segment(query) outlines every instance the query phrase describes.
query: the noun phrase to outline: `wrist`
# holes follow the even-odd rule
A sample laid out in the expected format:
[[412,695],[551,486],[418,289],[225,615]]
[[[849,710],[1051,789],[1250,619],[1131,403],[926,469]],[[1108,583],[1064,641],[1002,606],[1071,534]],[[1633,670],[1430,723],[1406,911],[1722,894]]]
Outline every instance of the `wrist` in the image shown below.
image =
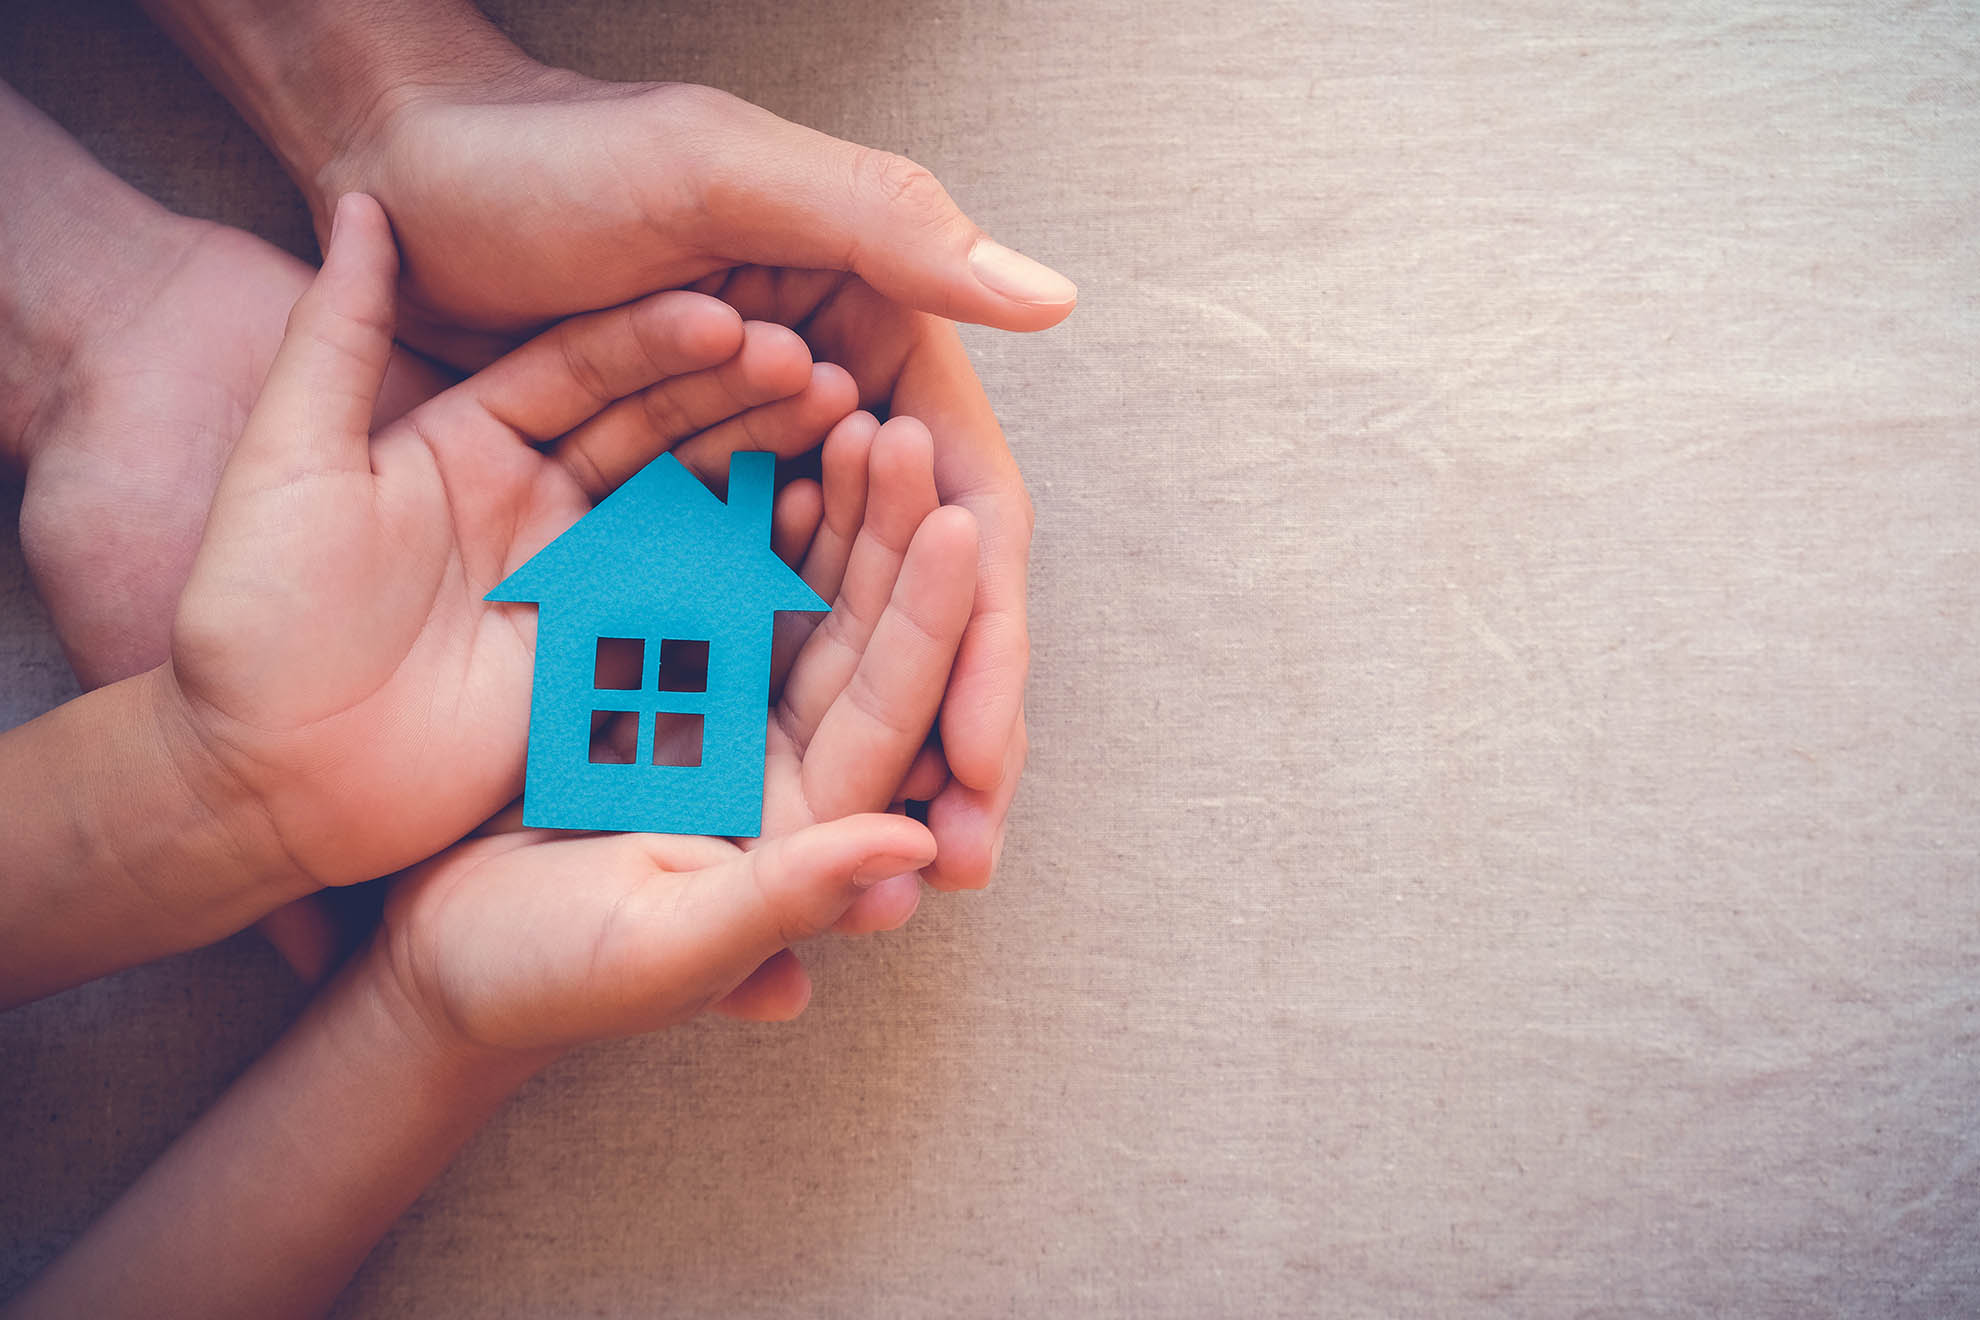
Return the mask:
[[466,1100],[497,1101],[567,1052],[564,1046],[517,1048],[477,1040],[417,989],[421,978],[409,964],[403,944],[393,938],[389,918],[343,972],[336,992],[346,1003],[345,1015],[358,1026],[367,1047],[391,1053],[403,1061],[403,1070]]
[[168,671],[162,668],[96,689],[0,737],[0,848],[0,949],[0,1005],[19,1003],[161,956],[204,945],[239,931],[306,889],[255,815],[255,806],[205,753],[175,708]]
[[[133,772],[164,788],[157,808],[173,840],[164,857],[173,873],[210,875],[209,892],[245,916],[228,924],[231,933],[278,907],[321,889],[323,884],[296,861],[273,826],[267,805],[211,742],[168,662],[113,687],[131,689],[129,699],[135,703],[129,726],[139,739],[140,754],[129,759]],[[125,846],[123,870],[136,880],[157,867],[158,844],[140,834],[134,847]]]
[[431,95],[447,95],[528,75],[537,65],[466,0],[372,0],[368,3],[319,4],[314,0],[142,0],[145,8],[228,97],[273,151],[304,193],[322,233],[339,194],[362,187],[363,161],[389,124],[405,107]]

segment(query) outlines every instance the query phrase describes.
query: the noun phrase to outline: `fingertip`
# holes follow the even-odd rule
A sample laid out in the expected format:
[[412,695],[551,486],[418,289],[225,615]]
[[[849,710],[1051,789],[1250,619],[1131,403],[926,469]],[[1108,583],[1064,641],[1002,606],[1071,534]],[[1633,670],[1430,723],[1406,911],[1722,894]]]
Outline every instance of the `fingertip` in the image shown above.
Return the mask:
[[933,889],[946,892],[985,889],[991,881],[997,859],[997,838],[1001,825],[990,821],[982,806],[981,794],[960,783],[953,783],[929,804],[929,825],[941,844],[935,862],[923,870],[923,879]]
[[998,788],[1008,772],[1008,749],[1014,733],[1014,711],[993,695],[973,699],[965,686],[954,684],[946,696],[939,721],[945,757],[953,777],[968,789],[985,793]]
[[642,309],[637,329],[644,331],[650,324],[676,345],[683,364],[674,374],[721,364],[741,351],[745,343],[745,322],[731,305],[702,293],[676,289],[650,298]]
[[926,553],[940,553],[944,559],[959,562],[973,575],[976,564],[979,530],[975,514],[960,505],[941,505],[926,516],[916,534],[914,542],[927,546]]
[[350,192],[340,196],[333,211],[329,237],[325,247],[325,256],[352,241],[376,241],[381,238],[389,239],[391,235],[390,223],[381,205],[373,196],[360,192]]
[[902,799],[925,803],[932,800],[949,782],[950,770],[939,746],[930,741],[920,749],[903,780],[899,793]]
[[934,479],[934,446],[932,434],[924,423],[908,415],[891,418],[879,427],[872,440],[868,458],[869,503],[898,512],[917,526],[925,511],[940,503]]
[[759,393],[765,403],[803,392],[812,380],[812,356],[802,337],[788,327],[777,323],[755,320],[742,322],[740,361],[750,387]]
[[828,432],[821,451],[820,470],[834,527],[849,538],[857,529],[857,522],[863,511],[866,495],[869,454],[880,424],[871,412],[856,410],[843,418]]
[[939,852],[936,838],[926,825],[904,815],[874,812],[843,818],[849,826],[856,822],[861,840],[859,861],[851,870],[850,883],[858,888],[867,889],[905,871],[916,871],[932,862]]
[[997,675],[965,670],[960,660],[945,697],[939,722],[943,752],[956,783],[950,789],[974,795],[997,822],[1002,822],[1028,756],[1028,739],[1022,703],[1022,676],[1013,684],[998,680]]
[[933,437],[927,425],[918,418],[906,414],[892,417],[879,427],[874,439],[876,461],[883,450],[889,457],[917,455],[926,450],[932,461]]
[[[395,290],[399,268],[399,255],[388,218],[377,201],[365,193],[347,193],[340,198],[333,216],[331,235],[325,247],[323,264],[310,288],[321,306],[389,338],[395,328]],[[296,305],[299,314],[310,299]]]
[[812,365],[807,389],[817,398],[820,413],[842,419],[853,414],[859,405],[858,388],[854,379],[845,368],[831,362],[817,362]]
[[779,944],[789,945],[792,931],[815,933],[832,927],[859,895],[884,878],[926,866],[936,855],[935,838],[924,825],[908,818],[868,812],[818,824],[774,840],[748,855],[761,887],[780,916],[775,920]]
[[881,424],[872,412],[857,408],[837,422],[824,440],[824,453],[821,461],[829,472],[835,461],[843,465],[856,455],[863,472],[867,452]]
[[988,884],[995,869],[1010,796],[1000,788],[986,791],[974,788],[959,780],[952,781],[928,806],[927,825],[938,841],[939,849],[935,865],[924,873],[929,885],[941,889],[981,889]]
[[1078,287],[1062,274],[983,235],[971,246],[968,265],[979,283],[1011,307],[1012,329],[1042,329],[1062,321],[1077,305]]
[[776,554],[794,569],[800,565],[812,542],[823,519],[824,507],[822,490],[819,483],[809,478],[798,478],[790,482],[778,493],[773,514],[772,543]]
[[834,928],[842,934],[860,935],[896,930],[905,925],[915,913],[921,900],[921,878],[917,871],[907,871],[879,881],[857,899]]
[[739,985],[714,1006],[714,1012],[738,1019],[763,1022],[789,1021],[802,1014],[812,998],[813,985],[801,962],[790,950],[782,950],[763,962]]
[[774,1016],[766,1016],[766,1021],[789,1021],[801,1016],[808,1007],[814,992],[814,984],[807,973],[799,966],[795,986],[786,993],[786,998],[778,1005]]
[[334,210],[330,234],[324,248],[324,261],[310,287],[340,312],[370,323],[389,318],[398,270],[398,253],[389,221],[379,203],[367,194],[355,192],[341,195]]

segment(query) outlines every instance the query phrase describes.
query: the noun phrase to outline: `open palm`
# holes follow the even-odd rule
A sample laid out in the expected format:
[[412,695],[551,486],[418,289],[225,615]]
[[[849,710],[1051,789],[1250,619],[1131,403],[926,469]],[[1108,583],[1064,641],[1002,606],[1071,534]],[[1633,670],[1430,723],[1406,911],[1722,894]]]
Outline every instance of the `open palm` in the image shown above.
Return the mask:
[[[191,729],[265,815],[272,843],[308,886],[354,882],[403,867],[456,839],[517,791],[523,762],[534,622],[480,598],[508,572],[582,515],[612,484],[674,441],[688,466],[711,466],[729,449],[758,442],[741,416],[701,429],[734,411],[734,383],[721,373],[748,335],[734,311],[696,293],[669,293],[565,323],[371,435],[372,405],[390,354],[394,252],[389,227],[374,202],[347,198],[323,272],[302,300],[225,474],[173,629],[172,668]],[[800,449],[816,439],[794,430],[790,441]]]
[[[459,845],[401,879],[387,905],[382,933],[371,947],[430,1026],[482,1047],[530,1049],[655,1029],[719,1003],[729,1012],[762,1019],[791,1016],[809,999],[808,980],[786,946],[830,928],[869,930],[899,924],[913,910],[917,870],[935,860],[936,841],[920,823],[884,813],[913,779],[971,608],[975,577],[975,527],[971,514],[936,504],[928,432],[911,418],[880,424],[861,413],[837,427],[825,446],[825,521],[805,558],[803,576],[834,603],[831,613],[803,636],[771,710],[762,836],[743,840],[667,835],[557,836],[538,831],[500,832]],[[629,726],[603,732],[606,739],[637,737]]]

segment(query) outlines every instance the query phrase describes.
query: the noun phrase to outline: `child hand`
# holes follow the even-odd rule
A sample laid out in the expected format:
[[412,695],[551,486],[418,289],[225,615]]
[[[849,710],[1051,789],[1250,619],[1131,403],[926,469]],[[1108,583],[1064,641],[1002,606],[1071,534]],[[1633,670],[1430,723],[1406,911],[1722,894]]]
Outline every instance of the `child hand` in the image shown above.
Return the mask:
[[[529,613],[484,604],[482,595],[654,454],[735,410],[734,382],[716,366],[734,358],[746,337],[741,319],[716,300],[672,292],[564,323],[371,436],[371,406],[390,351],[395,257],[385,216],[368,197],[345,198],[323,271],[292,314],[288,333],[225,474],[174,627],[170,671],[175,718],[231,788],[230,808],[257,821],[254,850],[292,874],[296,891],[365,879],[403,867],[458,838],[519,790],[526,732],[534,622]],[[728,450],[754,442],[735,424],[697,434],[676,451],[689,467],[720,470]],[[806,393],[806,408],[840,417],[850,405],[850,382]],[[815,442],[816,429],[786,428],[793,452]]]
[[[879,425],[862,413],[836,427],[825,451],[826,520],[806,557],[804,576],[835,605],[799,648],[770,717],[762,838],[746,840],[656,835],[561,836],[529,830],[469,840],[400,879],[358,975],[388,987],[389,998],[450,1046],[507,1051],[544,1049],[665,1027],[712,1005],[756,1019],[792,1017],[809,999],[809,982],[786,946],[846,922],[861,930],[897,925],[914,910],[917,870],[935,860],[936,843],[923,824],[882,812],[927,765],[913,770],[931,729],[975,597],[975,521],[962,509],[936,506],[929,433],[911,418]],[[603,736],[634,737],[629,727]]]

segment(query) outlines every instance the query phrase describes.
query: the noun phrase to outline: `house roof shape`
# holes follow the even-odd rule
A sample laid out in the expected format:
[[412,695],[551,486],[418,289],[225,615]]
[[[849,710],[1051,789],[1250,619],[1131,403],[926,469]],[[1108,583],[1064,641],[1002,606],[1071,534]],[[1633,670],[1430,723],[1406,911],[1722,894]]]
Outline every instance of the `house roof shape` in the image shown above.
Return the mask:
[[770,548],[775,455],[740,451],[731,456],[727,502],[719,499],[670,453],[658,456],[486,594],[486,601],[551,603],[598,615],[635,616],[666,608],[670,618],[734,618],[752,611],[823,611],[830,607]]

